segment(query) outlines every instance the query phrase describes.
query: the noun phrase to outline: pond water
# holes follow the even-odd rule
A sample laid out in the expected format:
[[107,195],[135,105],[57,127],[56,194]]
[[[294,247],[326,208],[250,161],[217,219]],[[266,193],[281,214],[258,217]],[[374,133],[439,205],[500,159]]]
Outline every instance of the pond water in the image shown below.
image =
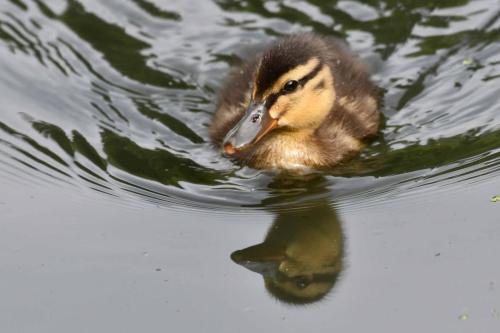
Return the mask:
[[[500,203],[491,199],[500,193],[500,0],[387,1],[127,0],[1,0],[0,5],[0,241],[3,250],[0,254],[0,329],[5,332],[173,331],[334,331],[465,331],[497,332],[500,328],[500,267],[494,263],[500,251]],[[369,67],[373,80],[384,90],[383,125],[378,139],[342,170],[301,177],[288,177],[234,165],[209,143],[207,129],[217,101],[217,91],[230,68],[282,35],[311,31],[344,39]]]

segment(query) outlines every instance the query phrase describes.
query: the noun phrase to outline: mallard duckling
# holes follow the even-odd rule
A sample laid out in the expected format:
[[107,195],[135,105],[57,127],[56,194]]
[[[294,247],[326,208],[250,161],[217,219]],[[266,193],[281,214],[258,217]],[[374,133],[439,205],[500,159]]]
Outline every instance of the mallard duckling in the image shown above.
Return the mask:
[[379,92],[369,78],[364,66],[338,42],[331,38],[321,37],[311,34],[297,34],[278,41],[267,50],[253,58],[231,73],[221,90],[218,105],[209,130],[212,141],[221,146],[225,154],[255,168],[264,169],[288,169],[331,168],[351,158],[362,149],[365,143],[377,135],[379,120]]

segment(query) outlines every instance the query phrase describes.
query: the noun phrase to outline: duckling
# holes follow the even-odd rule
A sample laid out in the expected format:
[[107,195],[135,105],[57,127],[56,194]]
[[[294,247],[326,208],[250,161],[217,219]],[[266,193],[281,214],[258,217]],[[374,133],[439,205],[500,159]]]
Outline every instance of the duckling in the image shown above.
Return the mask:
[[335,39],[309,34],[296,34],[278,41],[268,49],[248,61],[231,73],[221,90],[217,107],[209,129],[211,140],[222,148],[225,155],[254,168],[261,169],[303,170],[308,169],[330,169],[353,157],[371,140],[375,138],[378,130],[380,101],[378,88],[371,82],[363,64]]

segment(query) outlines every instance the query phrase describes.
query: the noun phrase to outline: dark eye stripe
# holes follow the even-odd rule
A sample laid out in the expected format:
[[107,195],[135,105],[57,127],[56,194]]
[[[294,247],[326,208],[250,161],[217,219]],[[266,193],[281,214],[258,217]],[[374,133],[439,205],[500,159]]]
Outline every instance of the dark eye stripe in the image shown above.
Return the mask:
[[269,95],[266,102],[266,108],[269,110],[276,101],[277,100],[279,96],[283,95],[283,93],[282,92],[276,93]]
[[[311,72],[310,72],[300,79],[299,80],[298,79],[299,85],[304,86],[307,82],[313,78],[318,74],[322,67],[322,63],[318,63]],[[270,109],[272,106],[281,95],[284,95],[290,93],[282,90],[280,92],[269,95],[266,102],[266,109]]]
[[299,80],[298,80],[300,85],[303,86],[310,80],[316,76],[319,72],[321,69],[323,65],[320,63],[318,63],[312,71],[307,74],[302,78]]
[[323,78],[314,88],[314,90],[322,90],[325,86],[325,82]]

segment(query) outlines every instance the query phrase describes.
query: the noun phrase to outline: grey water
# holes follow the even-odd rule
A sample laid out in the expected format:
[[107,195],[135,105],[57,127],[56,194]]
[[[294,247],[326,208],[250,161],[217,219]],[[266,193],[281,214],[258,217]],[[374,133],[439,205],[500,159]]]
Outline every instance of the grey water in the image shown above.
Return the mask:
[[[0,331],[5,332],[161,331],[192,332],[312,331],[497,332],[500,327],[499,266],[495,264],[500,250],[500,203],[492,199],[500,193],[500,0],[396,1],[335,1],[129,0],[125,1],[67,0],[1,0],[0,5],[0,257]],[[304,177],[281,177],[275,173],[234,165],[209,143],[207,131],[217,100],[217,92],[230,68],[279,37],[305,30],[344,39],[368,66],[373,79],[384,92],[383,123],[378,139],[341,170]]]

